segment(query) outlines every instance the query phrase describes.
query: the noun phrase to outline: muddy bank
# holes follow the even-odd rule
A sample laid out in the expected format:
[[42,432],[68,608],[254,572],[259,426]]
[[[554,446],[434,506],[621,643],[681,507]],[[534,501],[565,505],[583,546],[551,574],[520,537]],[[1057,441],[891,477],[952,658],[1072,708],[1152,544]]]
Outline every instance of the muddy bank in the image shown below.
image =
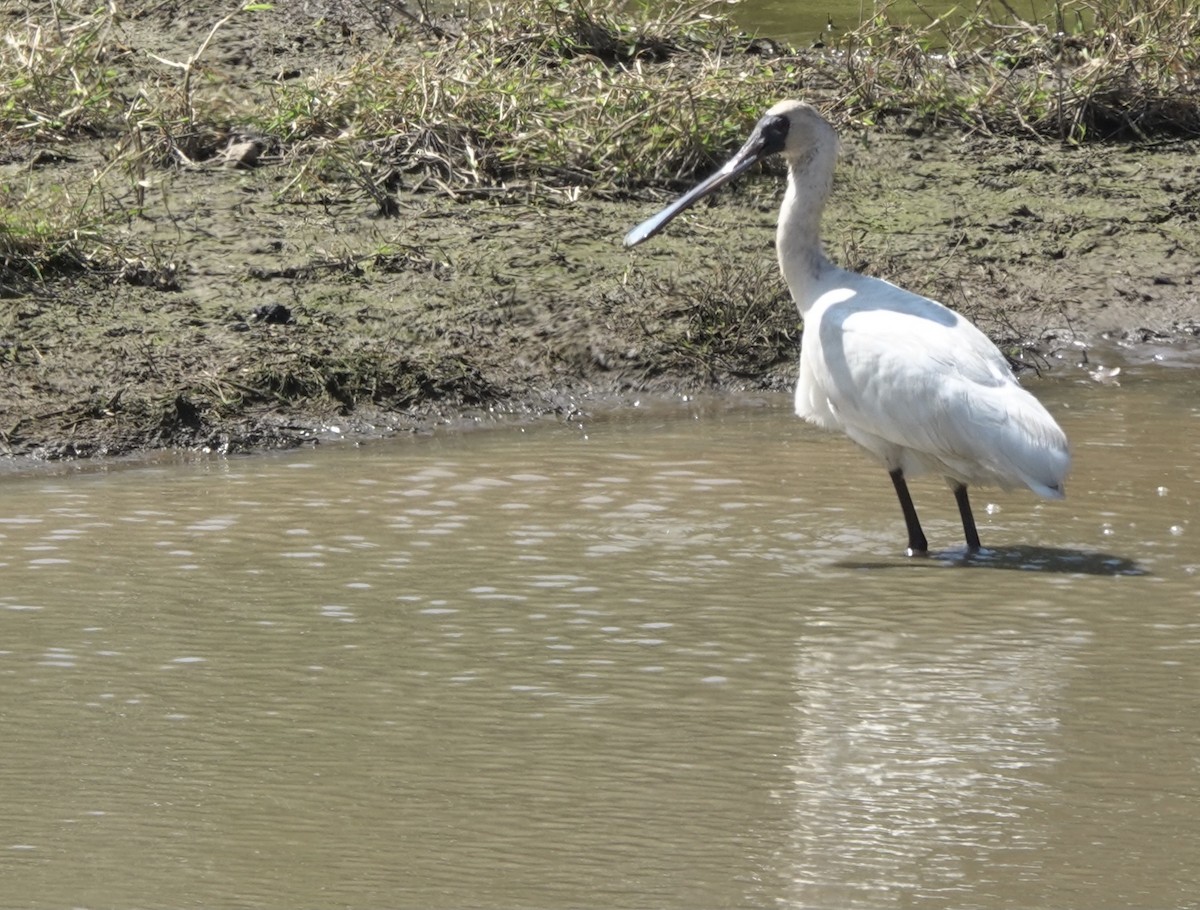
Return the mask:
[[[749,178],[633,253],[621,249],[621,236],[667,198],[609,202],[580,190],[454,194],[399,182],[386,215],[367,197],[311,190],[302,204],[283,191],[288,172],[267,146],[250,158],[160,168],[132,186],[138,205],[114,200],[113,211],[135,213],[104,226],[140,254],[108,267],[39,281],[6,273],[0,295],[0,455],[15,458],[85,458],[173,447],[235,452],[362,434],[409,432],[480,417],[570,415],[625,396],[788,388],[794,380],[801,325],[773,262],[773,225],[782,186],[778,173]],[[1016,360],[1086,378],[1098,361],[1191,351],[1200,332],[1200,169],[1197,140],[1065,148],[1033,141],[893,130],[845,132],[842,164],[826,219],[826,245],[833,260],[942,300],[977,321]],[[356,52],[352,29],[301,46],[255,34],[221,35],[237,51],[222,58],[232,84],[251,84],[282,69],[330,64]],[[9,148],[0,163],[5,181],[79,187],[111,164],[112,141],[82,137],[52,148]],[[195,47],[187,18],[143,22],[163,55]]]
[[[7,456],[87,457],[174,446],[230,451],[296,444],[322,435],[415,430],[475,414],[561,415],[611,396],[634,393],[675,394],[708,389],[785,388],[793,381],[800,324],[773,263],[772,239],[779,179],[767,174],[699,211],[633,254],[620,248],[623,231],[654,210],[657,203],[572,202],[561,198],[460,202],[428,194],[401,197],[401,210],[390,219],[336,200],[304,208],[276,202],[270,166],[248,171],[220,168],[176,173],[145,217],[123,228],[160,253],[159,260],[130,263],[123,274],[82,276],[8,294],[0,334],[0,449]],[[1054,370],[1076,369],[1085,349],[1156,344],[1156,351],[1189,346],[1200,332],[1197,145],[1191,142],[1142,149],[1108,146],[1066,151],[1027,143],[879,134],[847,136],[839,180],[826,220],[826,245],[835,260],[941,299],[973,318],[1014,355]],[[81,167],[89,150],[72,155]]]

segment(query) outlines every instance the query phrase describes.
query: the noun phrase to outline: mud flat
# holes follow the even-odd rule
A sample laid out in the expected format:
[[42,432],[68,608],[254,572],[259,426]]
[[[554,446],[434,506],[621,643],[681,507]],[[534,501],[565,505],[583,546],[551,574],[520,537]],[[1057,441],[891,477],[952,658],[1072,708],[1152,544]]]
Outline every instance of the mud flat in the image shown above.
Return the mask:
[[[137,256],[116,257],[103,268],[63,268],[32,277],[6,265],[0,302],[0,455],[16,458],[87,458],[175,447],[234,452],[338,438],[579,413],[641,396],[788,388],[794,378],[801,326],[773,262],[773,224],[781,188],[779,174],[763,174],[701,209],[634,253],[621,248],[621,236],[676,190],[674,185],[621,192],[511,186],[465,193],[397,173],[384,203],[337,182],[289,193],[296,169],[269,139],[230,133],[208,159],[159,167],[133,183],[139,198],[128,217],[105,222]],[[925,126],[899,120],[871,126],[847,120],[842,127],[843,159],[826,221],[826,245],[834,260],[940,299],[974,319],[1021,364],[1085,377],[1130,358],[1192,359],[1200,336],[1200,141],[1184,136],[1069,144]],[[334,20],[237,17],[224,25],[210,50],[234,87],[346,67],[370,22],[337,28]],[[82,186],[114,165],[114,138],[77,133],[4,146],[0,165],[6,190]],[[120,40],[137,52],[185,61],[203,11],[161,3],[125,26]],[[823,103],[829,88],[796,84],[790,93]]]

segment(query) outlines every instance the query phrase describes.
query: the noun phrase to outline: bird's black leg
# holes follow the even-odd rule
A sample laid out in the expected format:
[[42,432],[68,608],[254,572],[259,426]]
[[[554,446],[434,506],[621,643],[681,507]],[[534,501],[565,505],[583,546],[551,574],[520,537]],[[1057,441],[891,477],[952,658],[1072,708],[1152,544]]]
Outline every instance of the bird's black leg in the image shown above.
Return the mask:
[[[909,556],[924,555],[927,551],[927,542],[921,526],[901,469],[897,469],[890,472],[890,476],[893,482],[904,516],[907,528],[909,543],[907,552]],[[965,499],[965,487],[963,493]]]
[[974,553],[981,549],[981,545],[968,496],[967,486],[963,484],[955,484],[953,487],[955,496],[961,516],[968,552]]

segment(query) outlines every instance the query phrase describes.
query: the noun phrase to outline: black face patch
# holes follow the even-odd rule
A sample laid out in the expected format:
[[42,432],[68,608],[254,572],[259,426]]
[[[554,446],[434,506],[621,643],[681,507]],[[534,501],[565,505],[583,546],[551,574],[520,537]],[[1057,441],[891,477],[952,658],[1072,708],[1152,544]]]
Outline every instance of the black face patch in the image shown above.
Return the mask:
[[768,155],[781,153],[785,147],[791,121],[787,117],[780,115],[766,115],[758,122],[758,131],[762,138],[762,153],[764,157]]

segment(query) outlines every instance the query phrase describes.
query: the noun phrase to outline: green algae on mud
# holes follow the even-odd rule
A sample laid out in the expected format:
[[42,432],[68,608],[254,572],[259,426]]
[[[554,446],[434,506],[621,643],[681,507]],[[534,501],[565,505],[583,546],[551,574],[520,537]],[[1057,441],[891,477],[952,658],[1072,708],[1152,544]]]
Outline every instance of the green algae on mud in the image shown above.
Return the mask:
[[[40,281],[6,279],[0,320],[0,453],[36,457],[80,457],[176,446],[234,451],[314,440],[336,426],[337,435],[415,430],[464,416],[564,414],[620,395],[690,393],[702,389],[784,389],[793,381],[801,325],[773,264],[773,225],[780,192],[778,174],[747,180],[634,253],[623,251],[619,238],[657,205],[567,186],[550,191],[523,183],[461,192],[449,181],[436,193],[427,178],[400,172],[384,204],[358,184],[305,169],[305,192],[296,192],[294,164],[266,144],[257,167],[189,164],[138,169],[133,197],[114,201],[103,227],[126,253]],[[835,260],[943,300],[976,320],[1015,357],[1074,370],[1083,347],[1155,339],[1184,343],[1199,330],[1197,225],[1200,180],[1194,140],[1064,146],[910,126],[906,129],[843,127],[844,156],[826,220],[827,247]],[[279,64],[340,72],[356,48],[343,32],[275,54],[253,20],[230,21],[214,48],[236,85],[252,85]],[[9,153],[3,180],[85,193],[97,174],[115,167],[111,138],[83,133]],[[160,51],[196,43],[189,17],[139,19],[142,39]],[[804,97],[829,101],[819,84],[788,89]],[[290,318],[260,318],[267,306]]]

